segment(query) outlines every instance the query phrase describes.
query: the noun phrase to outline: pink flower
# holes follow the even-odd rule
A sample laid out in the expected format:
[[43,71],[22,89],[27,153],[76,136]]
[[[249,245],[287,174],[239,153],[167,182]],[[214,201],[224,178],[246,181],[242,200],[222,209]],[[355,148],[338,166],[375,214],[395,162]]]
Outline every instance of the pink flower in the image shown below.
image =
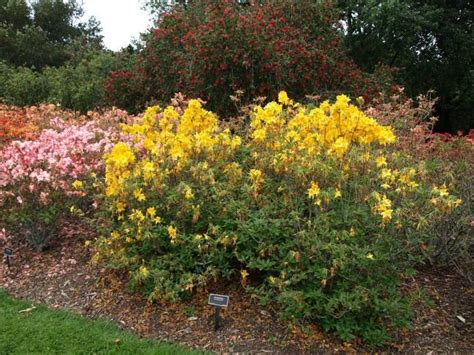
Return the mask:
[[48,201],[49,193],[45,192],[41,192],[40,195],[40,202],[44,204],[46,204]]

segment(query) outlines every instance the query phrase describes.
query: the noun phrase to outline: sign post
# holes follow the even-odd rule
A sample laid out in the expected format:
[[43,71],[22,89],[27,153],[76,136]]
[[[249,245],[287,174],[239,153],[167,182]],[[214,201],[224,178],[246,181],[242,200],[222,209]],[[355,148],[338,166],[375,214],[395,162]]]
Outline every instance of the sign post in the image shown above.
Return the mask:
[[10,248],[5,248],[4,251],[4,255],[6,258],[7,265],[9,272],[10,270],[10,258],[13,254],[13,250]]
[[210,294],[209,297],[208,304],[213,306],[215,307],[214,322],[214,330],[217,331],[220,327],[221,323],[220,312],[221,308],[226,307],[229,305],[229,299],[230,297],[226,295]]

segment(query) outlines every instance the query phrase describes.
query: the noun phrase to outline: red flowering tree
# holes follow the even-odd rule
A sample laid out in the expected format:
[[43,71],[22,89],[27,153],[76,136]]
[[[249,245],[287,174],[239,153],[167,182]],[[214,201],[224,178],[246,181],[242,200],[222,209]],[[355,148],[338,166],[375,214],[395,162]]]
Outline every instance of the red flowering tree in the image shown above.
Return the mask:
[[[186,7],[177,6],[169,12],[162,15],[156,29],[149,35],[147,43],[132,72],[110,77],[108,83],[109,97],[114,98],[113,104],[130,109],[135,109],[149,100],[168,100],[175,92],[182,92],[189,96],[201,98],[208,101],[209,107],[223,115],[229,115],[232,103],[229,97],[238,90],[244,90],[243,103],[259,95],[273,98],[278,91],[285,89],[293,98],[300,99],[307,94],[321,94],[325,96],[342,91],[354,95],[371,96],[379,90],[372,77],[364,74],[346,55],[341,43],[336,9],[329,2],[321,3],[308,0],[291,1],[267,0],[243,6],[237,1],[224,0],[216,2],[195,1]],[[140,97],[140,102],[119,102],[123,95],[122,89],[116,94],[113,89],[125,86],[129,96]],[[139,90],[139,95],[132,94],[132,90]],[[114,84],[119,79],[120,85]]]

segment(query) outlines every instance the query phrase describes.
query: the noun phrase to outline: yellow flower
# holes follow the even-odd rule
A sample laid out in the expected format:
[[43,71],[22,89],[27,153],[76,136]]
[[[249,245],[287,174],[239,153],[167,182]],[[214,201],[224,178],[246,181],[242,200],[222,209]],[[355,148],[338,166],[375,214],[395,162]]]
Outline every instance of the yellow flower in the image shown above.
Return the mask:
[[114,165],[119,168],[123,168],[134,161],[135,157],[132,151],[128,145],[122,142],[118,142],[113,148],[106,158],[107,164]]
[[377,205],[375,206],[375,210],[381,215],[384,222],[388,221],[392,218],[392,214],[393,210],[391,208],[392,204],[391,200],[386,197],[385,195],[381,195],[377,193],[376,196],[377,200],[379,201]]
[[337,199],[335,198],[340,198],[342,195],[340,190],[338,189],[336,189],[334,193],[334,198]]
[[449,193],[447,189],[445,184],[443,184],[441,188],[439,190],[439,194],[441,197],[445,197],[449,195]]
[[135,221],[135,220],[139,222],[143,222],[145,218],[145,217],[142,212],[142,211],[135,209],[133,209],[131,214],[129,216],[130,220]]
[[192,191],[191,187],[190,187],[186,185],[185,188],[185,192],[184,196],[185,194],[185,199],[189,200],[193,198],[194,196],[193,192]]
[[392,214],[393,210],[391,209],[387,209],[380,212],[380,213],[382,217],[383,221],[387,221],[391,219],[392,218]]
[[126,207],[126,204],[120,201],[119,200],[116,204],[116,207],[117,213],[120,213],[124,211]]
[[153,163],[151,162],[147,162],[143,165],[143,169],[145,173],[151,173],[155,171],[155,168]]
[[286,105],[288,106],[293,104],[293,101],[290,99],[285,91],[280,91],[278,95],[278,102],[281,104]]
[[153,207],[149,207],[147,210],[147,214],[152,218],[154,218],[156,214],[156,209]]
[[349,141],[342,137],[338,137],[335,142],[331,145],[330,150],[330,151],[335,153],[338,157],[342,157],[347,150],[349,146]]
[[167,229],[170,239],[171,239],[171,243],[174,244],[176,242],[177,236],[177,229],[170,225]]
[[265,140],[266,136],[266,129],[264,128],[259,128],[261,129],[256,129],[252,134],[252,138],[256,141],[260,141],[260,142]]
[[296,131],[295,130],[291,130],[286,134],[285,139],[289,142],[297,142],[301,140],[300,134]]
[[261,170],[257,169],[251,169],[249,173],[251,179],[254,185],[258,185],[262,183],[264,181],[263,177],[263,173]]
[[141,188],[138,189],[135,189],[133,193],[135,198],[140,202],[147,200]]
[[314,198],[314,197],[319,195],[320,194],[320,190],[319,186],[316,182],[312,181],[311,182],[311,186],[307,191],[307,193],[310,198]]
[[243,283],[245,283],[247,278],[249,274],[245,269],[240,271],[242,282]]
[[366,258],[370,260],[374,260],[374,255],[372,253],[368,253],[366,257]]
[[150,273],[148,269],[144,266],[141,266],[139,269],[139,275],[140,275],[142,279],[146,279],[149,275]]
[[379,167],[385,166],[387,165],[386,158],[382,156],[378,156],[376,159],[376,166]]
[[76,180],[72,183],[72,187],[77,190],[82,189],[83,187],[83,182],[78,180]]
[[[383,168],[380,173],[380,175],[381,179],[386,180],[391,179],[393,175],[392,172],[392,170],[387,168]],[[384,159],[383,156],[382,158]]]

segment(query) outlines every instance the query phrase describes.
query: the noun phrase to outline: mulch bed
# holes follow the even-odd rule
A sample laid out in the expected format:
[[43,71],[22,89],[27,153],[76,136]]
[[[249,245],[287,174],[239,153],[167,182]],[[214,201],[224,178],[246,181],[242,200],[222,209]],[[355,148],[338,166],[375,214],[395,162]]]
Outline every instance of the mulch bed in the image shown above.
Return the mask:
[[[97,318],[111,320],[124,329],[130,330],[141,336],[176,342],[195,348],[221,352],[319,352],[402,351],[445,352],[474,350],[474,288],[466,284],[464,280],[450,270],[421,269],[416,278],[408,282],[406,287],[411,289],[422,288],[435,304],[431,307],[420,305],[416,308],[413,328],[400,332],[394,341],[380,349],[372,349],[357,341],[349,344],[323,332],[316,325],[299,329],[279,321],[274,309],[261,307],[248,296],[236,282],[209,286],[207,290],[198,292],[191,298],[180,304],[169,305],[147,302],[144,296],[127,289],[126,275],[115,273],[97,266],[90,265],[90,252],[84,245],[83,238],[74,235],[73,230],[80,234],[82,226],[69,225],[65,227],[65,237],[56,239],[49,249],[41,253],[33,251],[28,245],[19,243],[7,246],[14,248],[11,270],[7,270],[6,263],[0,263],[0,285],[12,296],[46,304],[52,308],[65,309],[93,319]],[[230,294],[230,306],[221,313],[225,323],[216,333],[213,328],[213,308],[207,305],[208,292]],[[6,245],[0,240],[1,251]]]

